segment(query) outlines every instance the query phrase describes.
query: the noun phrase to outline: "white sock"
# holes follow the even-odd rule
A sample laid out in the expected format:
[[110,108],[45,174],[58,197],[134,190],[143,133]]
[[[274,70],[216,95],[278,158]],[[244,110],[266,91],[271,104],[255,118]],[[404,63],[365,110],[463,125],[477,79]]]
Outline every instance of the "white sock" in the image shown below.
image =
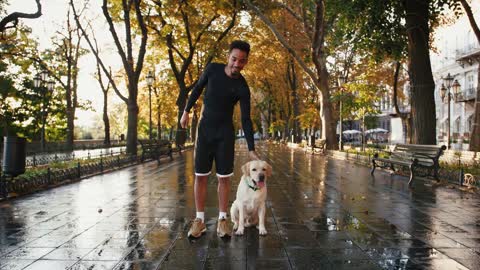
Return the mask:
[[196,212],[196,218],[199,218],[203,221],[201,222],[204,222],[204,212]]
[[227,219],[227,213],[225,212],[219,212],[219,219]]

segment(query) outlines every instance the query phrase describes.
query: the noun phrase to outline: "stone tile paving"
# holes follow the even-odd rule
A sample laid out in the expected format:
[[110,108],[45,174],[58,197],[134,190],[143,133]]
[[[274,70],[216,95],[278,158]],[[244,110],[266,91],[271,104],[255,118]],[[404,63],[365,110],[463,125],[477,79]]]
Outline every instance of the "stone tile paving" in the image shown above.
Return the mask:
[[[169,163],[150,162],[64,186],[5,202],[0,202],[0,269],[252,269],[480,269],[480,199],[478,195],[436,186],[420,181],[415,182],[412,190],[408,189],[406,178],[381,171],[371,178],[367,168],[277,145],[259,144],[258,149],[262,157],[272,164],[274,173],[268,182],[267,224],[268,236],[260,237],[254,228],[247,229],[245,236],[220,239],[215,235],[217,210],[216,179],[210,178],[206,210],[207,232],[199,239],[193,240],[186,238],[189,222],[195,211],[193,193],[193,156],[191,151]],[[238,144],[235,175],[232,181],[231,198],[233,202],[240,173],[240,167],[247,159],[245,144]]]

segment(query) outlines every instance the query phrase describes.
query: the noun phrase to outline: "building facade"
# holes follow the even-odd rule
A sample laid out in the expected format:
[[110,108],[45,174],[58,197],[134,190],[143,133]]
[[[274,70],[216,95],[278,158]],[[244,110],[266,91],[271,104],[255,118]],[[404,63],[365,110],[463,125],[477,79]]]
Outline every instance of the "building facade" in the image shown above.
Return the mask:
[[[450,139],[453,144],[457,145],[468,144],[472,127],[476,93],[478,85],[478,77],[479,65],[477,60],[480,56],[480,45],[465,15],[456,20],[454,24],[443,27],[436,32],[433,46],[436,52],[431,52],[432,67],[435,83],[435,96],[437,123],[437,143],[446,143],[447,139],[448,129],[450,129]],[[460,85],[458,93],[454,93],[453,87],[448,88],[445,79],[449,74],[453,77],[453,82],[457,81]],[[480,23],[480,3],[472,3],[472,7],[477,23]],[[448,106],[448,93],[443,99],[441,94],[442,84],[451,94],[450,106]]]

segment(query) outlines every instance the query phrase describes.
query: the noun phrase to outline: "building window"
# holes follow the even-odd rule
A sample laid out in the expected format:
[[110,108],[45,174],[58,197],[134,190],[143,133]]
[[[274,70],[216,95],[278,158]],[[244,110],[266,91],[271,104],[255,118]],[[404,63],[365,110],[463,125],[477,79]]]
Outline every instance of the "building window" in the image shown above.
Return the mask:
[[460,122],[461,118],[459,116],[455,121],[455,131],[458,133],[460,133],[461,121]]
[[473,89],[474,89],[474,75],[472,73],[468,73],[467,76],[467,85],[466,89],[467,91]]

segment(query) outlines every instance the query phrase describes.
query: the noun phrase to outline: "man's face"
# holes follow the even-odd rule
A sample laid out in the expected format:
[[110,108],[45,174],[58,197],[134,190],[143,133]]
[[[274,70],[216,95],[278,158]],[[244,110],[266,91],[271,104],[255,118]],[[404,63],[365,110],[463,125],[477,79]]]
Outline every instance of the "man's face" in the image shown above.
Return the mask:
[[231,75],[235,76],[239,76],[241,71],[247,63],[248,61],[248,57],[247,53],[239,49],[233,49],[230,53],[228,59],[228,63],[227,65],[231,72]]

